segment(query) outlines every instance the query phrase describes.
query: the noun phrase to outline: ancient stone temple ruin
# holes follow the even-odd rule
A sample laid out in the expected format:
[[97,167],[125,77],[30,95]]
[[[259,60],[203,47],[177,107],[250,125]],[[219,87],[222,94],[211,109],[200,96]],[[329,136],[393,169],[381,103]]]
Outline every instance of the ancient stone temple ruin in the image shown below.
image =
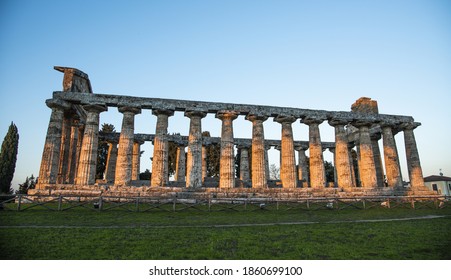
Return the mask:
[[[202,195],[209,194],[228,197],[250,195],[265,197],[286,197],[418,194],[426,192],[416,143],[413,130],[421,124],[409,116],[379,114],[376,101],[362,97],[352,105],[351,111],[329,111],[267,106],[152,98],[93,93],[88,76],[78,69],[63,67],[54,67],[64,74],[63,91],[57,91],[45,102],[52,111],[49,122],[39,175],[38,187],[31,194],[119,195],[124,196],[164,196],[187,193]],[[205,147],[213,143],[220,143],[220,174],[216,185],[206,186],[205,157]],[[99,115],[111,107],[117,107],[123,118],[120,133],[99,135]],[[146,141],[152,141],[154,145],[151,180],[143,183],[137,179],[140,169],[140,146]],[[151,110],[156,119],[155,131],[145,134],[134,134],[134,117],[143,110]],[[184,116],[190,120],[189,135],[168,135],[167,129],[170,118],[176,111],[184,112]],[[95,180],[97,152],[99,137],[109,141],[109,151],[104,180]],[[403,184],[396,142],[394,135],[403,131],[405,144],[410,187],[406,188]],[[280,150],[280,183],[269,185],[268,159],[267,150],[273,146]],[[202,119],[208,114],[214,114],[222,123],[221,137],[202,137]],[[242,114],[252,125],[252,139],[235,139],[232,124]],[[323,153],[327,148],[334,154],[335,180],[331,185],[326,182]],[[168,168],[168,147],[170,140],[178,145],[176,173],[173,180],[169,181]],[[281,126],[281,139],[275,140],[265,139],[264,122],[271,118]],[[335,130],[335,142],[322,142],[319,127],[324,121]],[[293,139],[292,125],[296,124],[309,126],[309,139]],[[235,177],[235,149],[240,149],[240,177]],[[351,149],[357,149],[358,173],[354,168]],[[379,149],[378,141],[382,141],[383,151]],[[308,161],[305,153],[309,149]],[[294,161],[298,152],[298,162]]]

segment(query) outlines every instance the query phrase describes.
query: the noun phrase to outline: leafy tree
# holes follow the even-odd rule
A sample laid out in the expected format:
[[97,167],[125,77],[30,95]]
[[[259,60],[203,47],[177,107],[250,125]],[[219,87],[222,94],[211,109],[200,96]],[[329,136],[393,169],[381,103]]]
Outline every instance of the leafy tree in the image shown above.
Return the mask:
[[269,176],[271,180],[280,180],[280,168],[275,164],[271,164],[269,167]]
[[25,183],[19,184],[19,190],[16,191],[16,194],[27,194],[27,191],[30,189],[34,189],[36,184],[35,178],[32,173],[32,175],[30,177],[26,177]]
[[[206,155],[207,173],[207,177],[219,177],[220,163],[220,144],[212,144],[206,147]],[[202,133],[202,137],[210,137],[210,133],[209,131],[205,131]]]
[[[97,162],[96,171],[96,179],[103,179],[103,177],[106,167],[109,146],[107,141],[103,140],[98,142],[98,148]],[[106,123],[103,123],[100,131],[104,133],[114,133],[115,129],[114,125]]]
[[15,124],[12,122],[5,137],[2,144],[0,154],[0,193],[12,193],[11,182],[13,178],[15,169],[18,149],[18,145],[19,137],[18,130]]
[[139,174],[139,180],[150,180],[151,178],[151,173],[149,169],[146,169],[145,171]]
[[333,164],[330,162],[326,161],[324,162],[326,178],[326,182],[333,182],[335,181],[334,168]]

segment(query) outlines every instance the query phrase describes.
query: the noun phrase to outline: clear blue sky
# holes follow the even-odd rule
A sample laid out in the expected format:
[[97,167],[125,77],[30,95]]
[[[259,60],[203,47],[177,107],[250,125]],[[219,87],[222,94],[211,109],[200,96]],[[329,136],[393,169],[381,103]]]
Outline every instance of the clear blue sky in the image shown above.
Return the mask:
[[[257,104],[343,111],[349,110],[352,103],[362,95],[378,100],[380,113],[412,116],[423,125],[415,130],[424,175],[438,174],[440,167],[446,175],[451,176],[451,37],[451,1],[428,0],[420,1],[154,1],[48,1],[1,0],[0,8],[0,139],[4,138],[11,120],[17,124],[20,135],[19,152],[13,187],[24,181],[26,176],[38,173],[50,112],[44,102],[51,97],[53,91],[62,89],[62,74],[53,70],[54,65],[76,67],[90,75],[94,92],[153,97]],[[136,131],[146,133],[155,133],[155,117],[146,109],[136,120]],[[169,132],[188,133],[188,120],[179,113],[170,119]],[[240,117],[234,123],[235,137],[251,137],[251,124]],[[113,123],[120,131],[121,115],[114,107],[101,115],[101,122]],[[220,135],[220,121],[209,115],[202,123],[215,137]],[[280,125],[270,119],[264,124],[267,138],[280,138]],[[402,133],[396,135],[404,179],[408,181]],[[295,122],[294,131],[296,139],[308,140],[307,126]],[[150,168],[151,144],[143,145],[142,170]],[[324,141],[333,141],[333,129],[325,123],[320,126]],[[278,163],[278,151],[270,150],[271,162]],[[326,160],[331,160],[330,152],[325,152]]]

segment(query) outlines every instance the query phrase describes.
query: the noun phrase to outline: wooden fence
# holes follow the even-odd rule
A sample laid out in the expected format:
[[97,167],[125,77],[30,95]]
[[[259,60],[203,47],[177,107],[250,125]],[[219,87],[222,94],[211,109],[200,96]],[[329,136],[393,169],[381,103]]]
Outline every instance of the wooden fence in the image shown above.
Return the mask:
[[9,196],[0,196],[0,210],[7,211],[24,211],[32,209],[39,209],[53,211],[66,211],[79,208],[95,211],[120,210],[136,212],[157,211],[164,211],[175,212],[191,210],[204,211],[249,211],[272,210],[284,211],[293,210],[307,211],[324,210],[341,210],[349,208],[359,209],[382,208],[399,208],[418,209],[425,208],[438,209],[451,207],[451,196],[371,196],[347,198],[310,198],[284,199],[256,198],[219,198],[197,199],[144,197],[128,197],[106,196],[91,197],[85,196],[72,196],[16,195]]

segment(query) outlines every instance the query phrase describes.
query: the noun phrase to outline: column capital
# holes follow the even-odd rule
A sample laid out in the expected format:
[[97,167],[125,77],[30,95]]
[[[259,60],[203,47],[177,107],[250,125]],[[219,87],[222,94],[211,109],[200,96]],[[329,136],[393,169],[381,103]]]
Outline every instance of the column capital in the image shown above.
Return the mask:
[[135,145],[136,144],[143,145],[145,142],[146,141],[135,139],[134,140]]
[[56,98],[52,99],[48,99],[46,100],[46,104],[49,108],[53,109],[55,108],[63,110],[67,110],[71,108],[71,104],[68,102],[64,100]]
[[342,118],[335,118],[335,117],[333,118],[328,120],[329,125],[334,127],[336,126],[343,125],[343,126],[348,124],[352,121],[351,120]]
[[380,132],[375,132],[377,133],[371,133],[370,135],[370,139],[374,141],[376,141],[380,140],[382,135],[381,134]]
[[162,115],[173,116],[174,114],[174,110],[167,109],[153,108],[152,110],[152,114],[158,116],[156,115],[164,114]]
[[84,109],[89,112],[91,112],[100,113],[108,110],[108,107],[104,104],[85,104],[87,105],[83,105],[83,109]]
[[250,114],[246,115],[245,119],[250,121],[252,122],[257,121],[261,121],[263,122],[267,120],[268,118],[268,116],[259,114],[248,113]]
[[204,118],[207,114],[205,111],[199,111],[191,110],[187,110],[186,112],[185,110],[184,116],[189,118],[196,117]]
[[287,115],[276,115],[278,116],[274,117],[273,121],[281,124],[286,123],[290,124],[294,123],[297,119],[295,116]]
[[399,126],[400,129],[404,131],[405,130],[412,130],[416,128],[422,124],[418,122],[409,122],[407,123],[401,123]]
[[136,114],[140,114],[141,112],[141,108],[130,106],[119,106],[118,109],[119,112],[122,113],[128,112],[132,113],[136,115]]
[[224,119],[228,119],[233,120],[237,118],[239,114],[239,112],[230,110],[221,110],[216,113],[215,117],[222,120]]
[[302,118],[300,122],[310,126],[311,125],[315,124],[318,125],[322,123],[325,119],[321,117],[315,116],[307,116],[303,118]]
[[365,127],[371,127],[371,125],[379,123],[378,122],[377,120],[369,119],[357,119],[351,122],[352,125],[358,128]]
[[119,139],[113,138],[109,138],[111,139],[106,139],[105,141],[110,144],[117,144],[119,143]]
[[305,151],[309,149],[309,145],[308,144],[304,145],[300,144],[301,145],[295,145],[294,148],[296,151],[301,151],[301,150]]
[[380,127],[382,128],[389,127],[393,129],[394,128],[399,125],[399,122],[398,122],[391,120],[383,120],[379,122]]

